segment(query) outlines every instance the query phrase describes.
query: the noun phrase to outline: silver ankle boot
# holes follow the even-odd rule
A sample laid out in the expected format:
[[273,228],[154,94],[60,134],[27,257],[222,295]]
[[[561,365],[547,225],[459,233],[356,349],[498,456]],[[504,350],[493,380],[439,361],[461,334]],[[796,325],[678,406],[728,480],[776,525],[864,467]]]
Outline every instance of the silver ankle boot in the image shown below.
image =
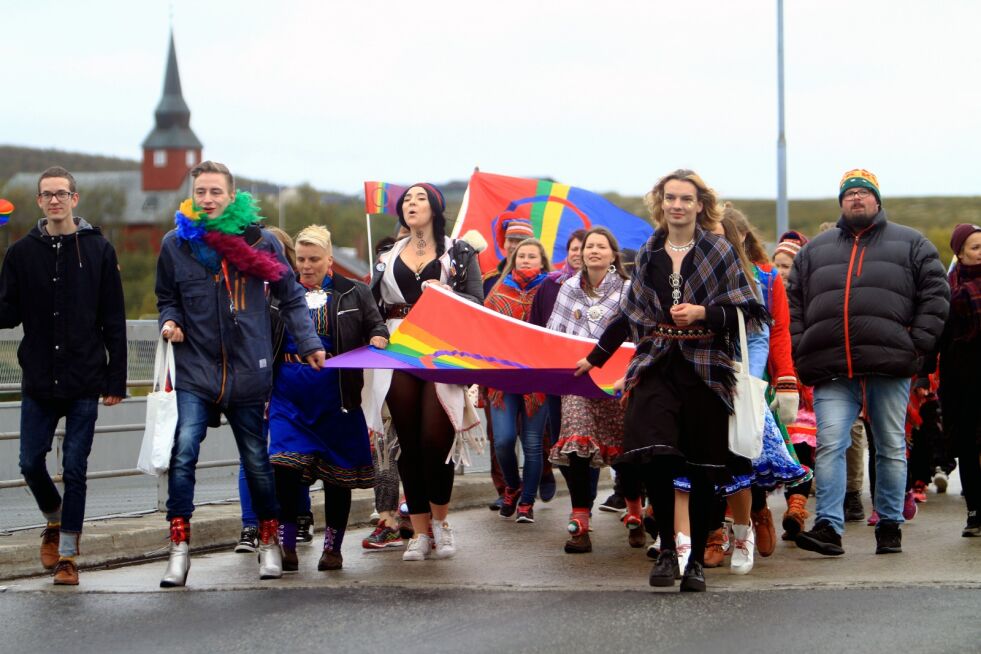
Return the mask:
[[182,587],[185,585],[190,566],[190,560],[187,541],[178,543],[170,542],[169,559],[165,573],[160,582],[160,588]]
[[283,571],[282,551],[279,540],[279,526],[277,520],[269,520],[260,522],[260,539],[258,549],[258,555],[260,579],[278,579],[282,577]]
[[260,543],[258,550],[258,555],[260,578],[261,580],[281,578],[283,574],[282,553],[281,548],[278,542],[273,541],[268,543]]

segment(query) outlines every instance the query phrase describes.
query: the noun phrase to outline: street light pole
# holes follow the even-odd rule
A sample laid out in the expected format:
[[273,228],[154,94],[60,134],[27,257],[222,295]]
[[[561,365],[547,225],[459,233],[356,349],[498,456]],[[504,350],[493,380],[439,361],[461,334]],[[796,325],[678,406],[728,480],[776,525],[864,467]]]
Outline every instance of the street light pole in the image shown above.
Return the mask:
[[783,0],[777,0],[777,84],[778,108],[777,172],[776,235],[777,239],[789,229],[786,164],[786,148],[784,106],[784,58],[783,35]]

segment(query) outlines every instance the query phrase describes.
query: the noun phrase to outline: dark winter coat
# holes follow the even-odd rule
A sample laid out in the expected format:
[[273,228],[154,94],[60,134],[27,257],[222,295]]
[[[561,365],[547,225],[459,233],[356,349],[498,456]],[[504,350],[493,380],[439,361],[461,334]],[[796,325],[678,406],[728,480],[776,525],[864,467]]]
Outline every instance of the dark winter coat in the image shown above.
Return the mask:
[[881,209],[868,228],[856,231],[842,217],[835,228],[816,236],[796,255],[787,288],[790,304],[793,357],[801,382],[812,386],[837,377],[850,378],[871,375],[911,377],[920,369],[925,354],[932,352],[943,329],[949,306],[950,290],[937,250],[922,234],[910,228],[889,222]]
[[24,336],[18,349],[18,360],[23,371],[22,389],[25,394],[38,399],[72,399],[105,395],[126,396],[127,352],[125,311],[121,279],[115,251],[97,228],[76,216],[77,231],[72,235],[54,236],[48,235],[44,219],[24,237],[8,248],[0,274],[0,327],[11,328],[23,323]]
[[[184,331],[184,341],[173,346],[177,371],[175,388],[189,391],[222,407],[238,403],[267,402],[272,386],[273,354],[267,292],[279,300],[280,314],[297,344],[299,353],[305,356],[323,347],[315,331],[305,299],[305,292],[291,274],[268,284],[259,279],[242,274],[230,266],[230,285],[236,289],[238,307],[233,316],[226,283],[221,273],[213,275],[193,257],[188,244],[171,231],[163,239],[157,266],[156,291],[160,326],[171,319]],[[287,267],[280,242],[265,230],[251,225],[242,236],[254,247],[275,253]]]

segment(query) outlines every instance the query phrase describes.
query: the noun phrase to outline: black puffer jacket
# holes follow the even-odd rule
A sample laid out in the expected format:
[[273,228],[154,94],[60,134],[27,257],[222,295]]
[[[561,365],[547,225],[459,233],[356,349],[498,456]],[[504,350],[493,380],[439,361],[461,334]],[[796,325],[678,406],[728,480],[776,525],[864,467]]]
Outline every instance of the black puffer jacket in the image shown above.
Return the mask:
[[937,250],[922,234],[910,228],[888,222],[885,212],[880,210],[870,226],[856,233],[842,217],[835,228],[819,235],[807,244],[796,257],[787,288],[790,305],[793,357],[801,382],[811,386],[837,377],[876,375],[910,378],[920,367],[924,354],[933,351],[948,314],[950,290]]

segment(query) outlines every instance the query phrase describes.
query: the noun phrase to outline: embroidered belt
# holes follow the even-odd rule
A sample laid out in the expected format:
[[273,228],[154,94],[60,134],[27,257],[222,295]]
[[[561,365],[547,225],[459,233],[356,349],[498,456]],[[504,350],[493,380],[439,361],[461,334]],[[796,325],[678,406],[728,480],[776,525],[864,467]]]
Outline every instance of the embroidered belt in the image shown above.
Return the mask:
[[671,324],[657,324],[652,331],[651,336],[679,340],[692,340],[709,339],[714,338],[715,334],[709,329],[702,327],[684,328]]
[[405,318],[414,305],[412,304],[395,304],[387,306],[385,315],[386,319],[400,319]]
[[[307,361],[299,355],[294,353],[285,353],[283,356],[283,361],[289,363],[296,363],[306,365],[308,365]],[[334,356],[333,353],[326,353],[325,358],[326,360]]]

